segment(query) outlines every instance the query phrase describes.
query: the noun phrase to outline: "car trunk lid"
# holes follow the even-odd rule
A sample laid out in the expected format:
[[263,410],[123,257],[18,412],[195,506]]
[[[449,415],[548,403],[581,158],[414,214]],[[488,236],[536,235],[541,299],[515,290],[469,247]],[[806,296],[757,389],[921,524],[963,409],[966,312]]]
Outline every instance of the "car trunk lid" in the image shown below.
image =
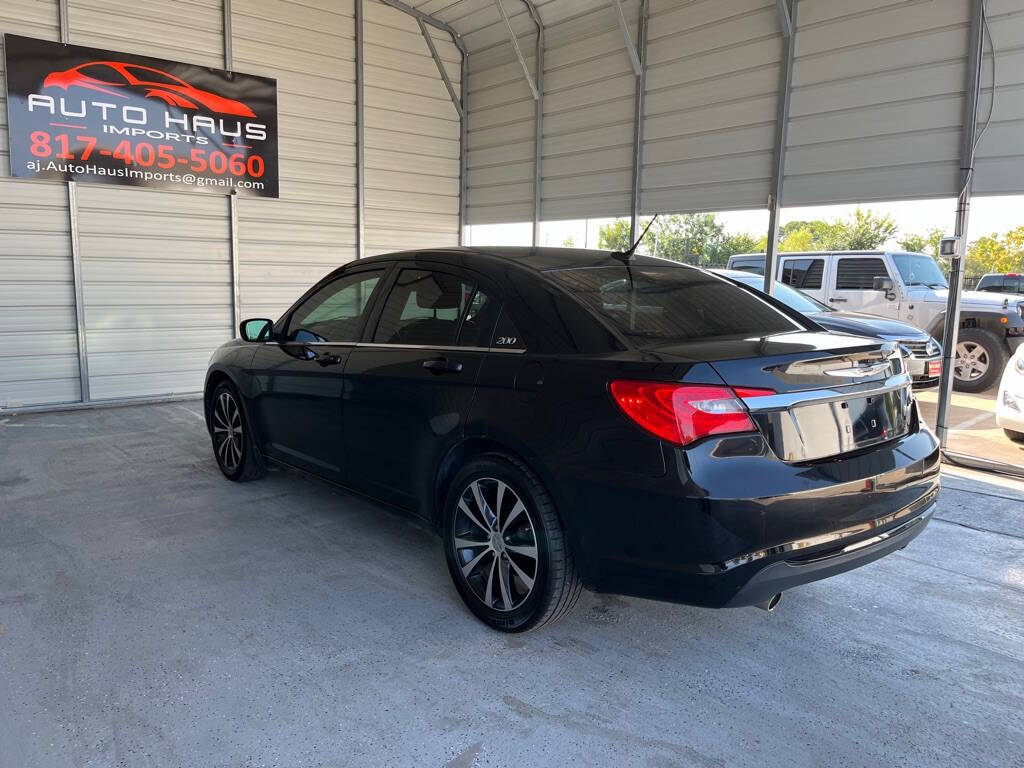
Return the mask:
[[838,334],[790,333],[755,339],[718,339],[659,349],[659,353],[688,358],[702,352],[724,382],[737,391],[772,451],[783,461],[797,463],[829,458],[860,451],[907,434],[911,428],[912,412],[911,380],[897,344]]

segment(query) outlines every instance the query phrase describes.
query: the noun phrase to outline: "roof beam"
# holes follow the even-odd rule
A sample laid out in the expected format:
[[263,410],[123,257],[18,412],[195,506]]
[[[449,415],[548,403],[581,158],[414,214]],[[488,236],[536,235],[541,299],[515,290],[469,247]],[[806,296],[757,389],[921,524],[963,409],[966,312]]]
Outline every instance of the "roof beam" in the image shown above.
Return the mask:
[[637,77],[641,76],[642,66],[641,61],[629,31],[629,26],[620,0],[613,0],[613,4],[616,9],[619,23],[623,36],[626,48],[630,58],[634,72]]
[[517,58],[521,66],[526,80],[535,101],[539,101],[540,95],[533,77],[530,72],[524,55],[520,47],[517,37],[502,3],[502,0],[494,0],[500,14],[505,25]]
[[434,17],[408,5],[400,0],[378,0],[378,2],[396,9],[405,13],[428,25],[433,26],[446,32],[452,37],[453,42],[464,56],[468,53],[460,34],[450,25],[441,21]]
[[638,36],[641,58],[641,68],[636,78],[634,110],[634,122],[631,197],[630,242],[635,242],[639,229],[640,201],[642,185],[643,137],[645,102],[647,50],[648,40],[649,0],[641,0]]
[[787,4],[787,0],[777,0],[777,6],[780,19],[780,23],[782,35],[787,38],[792,35],[792,18]]
[[424,39],[454,106],[460,118],[465,119],[464,109],[459,96],[456,93],[446,69],[437,51],[436,46],[425,22],[421,19],[417,17],[417,21]]

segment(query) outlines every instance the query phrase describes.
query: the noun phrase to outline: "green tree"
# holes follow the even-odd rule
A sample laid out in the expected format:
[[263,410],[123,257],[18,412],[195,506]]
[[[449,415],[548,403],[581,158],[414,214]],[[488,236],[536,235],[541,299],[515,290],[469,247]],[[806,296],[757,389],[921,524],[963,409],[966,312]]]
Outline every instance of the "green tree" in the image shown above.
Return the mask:
[[780,228],[780,251],[833,250],[870,250],[878,248],[897,233],[899,227],[889,215],[878,215],[871,211],[858,208],[847,217],[832,221],[818,220],[788,222]]
[[984,236],[968,244],[965,267],[965,274],[975,276],[990,272],[1024,272],[1024,226],[1020,226],[1000,236],[995,233],[989,236]]
[[898,224],[888,215],[878,215],[869,210],[863,210],[858,207],[853,213],[843,219],[838,220],[829,228],[828,235],[823,243],[824,249],[833,250],[869,250],[876,249],[895,236],[898,230]]
[[691,214],[661,216],[649,232],[645,243],[654,255],[659,257],[699,264],[704,266],[724,264],[729,256],[721,257],[721,249],[726,237],[723,224],[719,222],[713,213]]
[[748,233],[728,234],[718,243],[713,244],[708,254],[709,263],[718,266],[723,266],[727,263],[730,256],[743,253],[756,253],[762,250],[761,241]]
[[630,237],[630,220],[621,218],[617,218],[599,227],[598,236],[599,249],[615,251],[626,251],[632,244]]
[[576,244],[573,236],[571,234],[563,240],[562,246],[566,248],[575,248]]
[[938,244],[944,235],[942,229],[937,228],[933,228],[922,234],[910,233],[896,241],[903,250],[912,252],[929,254],[936,257],[938,253]]
[[810,227],[791,229],[785,236],[780,237],[779,247],[778,248],[779,252],[795,252],[816,250],[813,231]]

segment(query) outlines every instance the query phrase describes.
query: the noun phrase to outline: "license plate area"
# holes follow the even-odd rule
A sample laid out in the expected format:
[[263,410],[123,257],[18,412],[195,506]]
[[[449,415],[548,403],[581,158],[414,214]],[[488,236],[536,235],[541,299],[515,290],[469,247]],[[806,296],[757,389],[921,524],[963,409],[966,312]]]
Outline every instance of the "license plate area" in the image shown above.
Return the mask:
[[881,393],[815,402],[802,403],[783,410],[755,412],[752,416],[774,453],[784,461],[796,463],[817,460],[855,451],[895,439],[908,433],[910,426],[910,396],[906,388],[902,388]]

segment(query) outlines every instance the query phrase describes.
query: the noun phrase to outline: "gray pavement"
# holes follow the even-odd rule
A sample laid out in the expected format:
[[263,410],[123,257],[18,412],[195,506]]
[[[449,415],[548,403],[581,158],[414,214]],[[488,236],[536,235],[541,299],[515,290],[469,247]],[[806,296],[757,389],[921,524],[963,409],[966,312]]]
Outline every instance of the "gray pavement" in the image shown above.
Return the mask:
[[967,473],[947,478],[936,520],[908,549],[851,573],[792,591],[772,616],[753,609],[714,611],[587,593],[570,617],[537,633],[506,637],[487,630],[463,608],[448,578],[439,543],[422,525],[331,487],[282,471],[244,486],[223,481],[214,465],[196,401],[116,409],[0,417],[0,767],[68,766],[474,766],[546,765],[737,766],[1024,766],[1024,491],[1009,481],[992,482]]

